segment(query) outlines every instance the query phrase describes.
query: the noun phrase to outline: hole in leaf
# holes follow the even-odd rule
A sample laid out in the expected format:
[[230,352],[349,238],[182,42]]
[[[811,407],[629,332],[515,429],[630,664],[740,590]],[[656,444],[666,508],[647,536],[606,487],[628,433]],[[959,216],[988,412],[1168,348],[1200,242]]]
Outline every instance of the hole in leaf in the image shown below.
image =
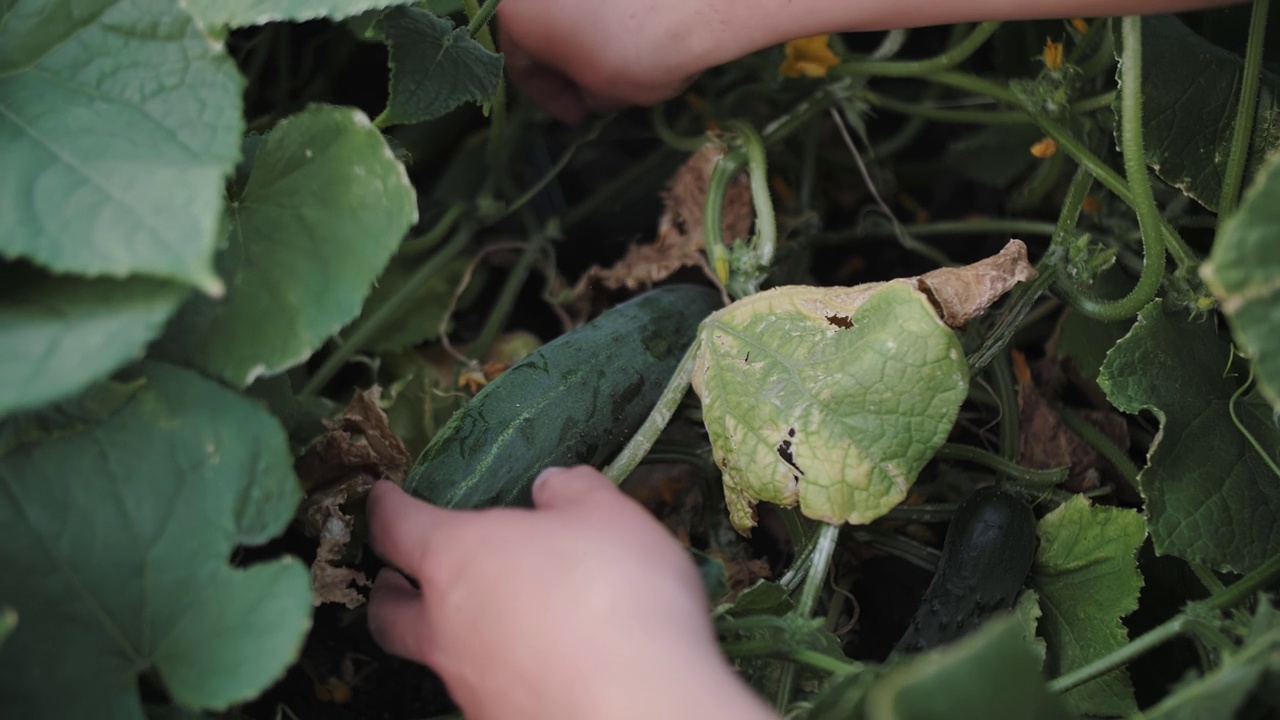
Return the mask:
[[844,316],[832,314],[833,315],[827,315],[825,319],[834,326],[844,329],[851,328],[853,324],[848,316]]
[[[797,474],[796,479],[798,483],[799,476],[803,476],[804,472],[796,463],[792,452],[793,444],[790,439],[785,439],[777,446],[776,451],[779,457],[786,463],[795,470]],[[788,432],[788,438],[795,438],[795,429],[791,428]]]

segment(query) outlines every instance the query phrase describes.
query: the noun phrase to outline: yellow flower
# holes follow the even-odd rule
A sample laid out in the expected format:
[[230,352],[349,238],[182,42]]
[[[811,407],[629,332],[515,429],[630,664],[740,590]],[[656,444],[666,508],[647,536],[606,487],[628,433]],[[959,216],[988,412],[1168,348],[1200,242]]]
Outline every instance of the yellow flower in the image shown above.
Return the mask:
[[1052,138],[1046,137],[1030,146],[1030,153],[1035,157],[1041,159],[1049,158],[1055,154],[1057,150],[1056,142]]
[[1077,17],[1078,18],[1071,18],[1070,23],[1074,29],[1083,34],[1087,32],[1089,28],[1089,24],[1085,19]]
[[785,58],[779,71],[785,76],[794,78],[804,76],[817,78],[826,76],[829,69],[840,62],[839,58],[830,48],[828,43],[829,35],[824,34],[790,41],[784,45]]
[[1051,39],[1047,39],[1043,52],[1043,57],[1045,64],[1049,70],[1056,72],[1062,69],[1064,62],[1064,47],[1062,43],[1056,42]]

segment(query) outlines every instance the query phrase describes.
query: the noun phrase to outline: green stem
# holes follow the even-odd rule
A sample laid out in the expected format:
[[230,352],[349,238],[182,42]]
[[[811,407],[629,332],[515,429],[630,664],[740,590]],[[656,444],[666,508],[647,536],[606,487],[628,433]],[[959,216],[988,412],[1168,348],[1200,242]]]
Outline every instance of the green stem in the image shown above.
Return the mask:
[[[827,523],[821,523],[815,540],[814,549],[807,562],[807,570],[800,595],[792,612],[801,618],[808,618],[813,614],[819,594],[833,559],[840,530],[840,526]],[[775,709],[783,713],[790,703],[795,681],[795,665],[788,665],[782,669],[775,699]]]
[[420,237],[407,239],[399,247],[397,253],[402,256],[416,254],[434,248],[453,227],[466,211],[466,206],[459,204],[455,204],[446,209],[432,229]]
[[839,534],[840,526],[821,522],[817,535],[813,553],[808,562],[808,568],[803,586],[795,607],[795,613],[807,618],[813,614],[817,599],[831,563]]
[[1246,50],[1239,100],[1230,147],[1230,152],[1223,179],[1218,208],[1219,216],[1225,218],[1233,212],[1239,200],[1253,128],[1255,111],[1258,98],[1269,0],[1253,0],[1249,35]]
[[486,0],[484,5],[472,10],[475,5],[475,0],[467,0],[467,14],[470,19],[468,24],[467,31],[472,38],[476,38],[479,33],[483,31],[487,31],[487,25],[497,8],[500,0]]
[[1065,425],[1108,461],[1132,487],[1137,487],[1138,469],[1123,450],[1093,424],[1086,421],[1078,415],[1064,407],[1058,407],[1057,411]]
[[1121,65],[1121,146],[1132,206],[1137,212],[1143,247],[1143,268],[1137,284],[1125,297],[1117,300],[1102,300],[1087,294],[1072,283],[1065,280],[1058,286],[1074,308],[1092,318],[1104,321],[1119,321],[1131,318],[1154,299],[1163,279],[1165,267],[1165,224],[1155,204],[1148,177],[1142,128],[1142,54],[1141,17],[1131,16],[1121,19],[1123,42]]
[[[1036,267],[1037,275],[1031,282],[1019,285],[997,319],[992,329],[976,352],[970,355],[968,362],[971,374],[977,374],[1000,353],[1011,340],[1037,300],[1053,283],[1058,274],[1057,266],[1043,257]],[[1051,246],[1061,246],[1076,227],[1083,204],[1093,183],[1093,176],[1082,166],[1077,172],[1068,188],[1059,217],[1053,228]]]
[[803,664],[818,670],[835,674],[845,674],[858,671],[864,667],[861,663],[837,658],[810,650],[780,647],[778,643],[770,639],[751,639],[725,643],[721,647],[722,653],[730,660],[757,658],[768,658],[784,660]]
[[1115,651],[1105,656],[1050,681],[1047,686],[1052,692],[1063,693],[1120,668],[1149,651],[1182,634],[1191,622],[1186,615],[1180,614],[1147,632]]
[[483,358],[506,325],[520,292],[523,288],[546,241],[545,234],[537,233],[533,237],[516,262],[512,267],[479,335],[469,346],[468,353],[472,358]]
[[704,208],[704,249],[713,270],[723,285],[730,281],[730,269],[729,252],[723,236],[723,209],[730,182],[740,167],[740,162],[734,153],[727,150],[721,154],[711,172]]
[[1064,467],[1045,470],[1038,470],[1026,468],[993,453],[973,447],[960,444],[946,443],[938,450],[935,457],[945,460],[973,462],[1020,481],[1025,484],[1048,487],[1056,486],[1068,478],[1069,469]]
[[991,367],[990,374],[1000,408],[999,435],[1000,447],[1000,456],[1007,461],[1016,462],[1020,453],[1020,439],[1019,414],[1016,386],[1011,366],[1011,359],[1007,356],[1002,356]]
[[[443,267],[464,250],[471,240],[474,229],[468,225],[457,230],[452,239],[418,268],[404,285],[383,305],[351,334],[339,344],[309,379],[299,392],[299,397],[315,396],[351,356],[390,321],[405,309],[420,291],[421,287],[442,271]],[[430,232],[448,232],[450,228],[443,221]]]
[[992,21],[979,24],[970,34],[951,48],[932,58],[913,61],[881,60],[856,60],[845,63],[833,70],[833,74],[844,76],[853,75],[892,77],[918,77],[928,75],[957,66],[975,53],[996,31],[1002,23]]
[[[1119,668],[1149,651],[1189,630],[1193,620],[1184,611],[1113,652],[1049,682],[1049,690],[1058,693],[1065,692]],[[1227,610],[1251,598],[1258,592],[1268,587],[1280,579],[1280,554],[1224,590],[1198,602],[1200,606],[1213,610]]]
[[668,147],[676,151],[690,153],[695,152],[708,142],[706,133],[695,136],[681,136],[671,127],[666,118],[663,103],[658,103],[651,108],[651,125],[658,138]]
[[973,110],[936,107],[903,101],[872,91],[864,91],[859,97],[872,106],[886,109],[906,115],[943,122],[994,125],[1019,125],[1034,124],[1026,113],[1016,110]]
[[1277,555],[1261,566],[1248,574],[1222,592],[1214,594],[1202,602],[1205,606],[1215,610],[1224,610],[1234,607],[1251,598],[1258,592],[1274,584],[1280,577],[1280,555]]
[[753,294],[759,290],[759,283],[772,265],[776,250],[777,236],[776,220],[771,196],[769,191],[765,149],[762,138],[750,124],[736,120],[728,123],[729,129],[736,133],[745,152],[755,219],[755,234],[751,243],[751,253],[753,257],[753,264],[759,268],[759,277],[750,277],[741,295]]
[[610,115],[598,119],[584,135],[574,140],[549,169],[530,187],[503,209],[497,217],[483,219],[484,224],[494,224],[508,217],[522,207],[536,196],[560,174],[568,164],[578,149],[597,138],[608,123],[615,117]]
[[[1036,124],[1031,116],[1022,109],[1008,110],[981,110],[946,108],[904,101],[872,91],[863,91],[859,97],[871,105],[883,108],[906,115],[944,122],[995,125],[1025,125]],[[1113,90],[1071,104],[1072,113],[1082,114],[1110,107],[1115,95]]]
[[463,0],[463,7],[465,14],[469,20],[468,25],[468,32],[474,38],[486,49],[492,52],[496,52],[496,47],[490,31],[487,26],[488,19],[496,9],[499,0],[486,0],[485,6],[481,7],[476,0]]
[[671,419],[686,393],[692,376],[697,353],[696,344],[687,350],[664,389],[653,409],[637,431],[609,465],[602,472],[616,483],[621,483],[642,460]]
[[1091,79],[1101,74],[1115,63],[1114,50],[1114,37],[1110,25],[1111,19],[1099,19],[1092,24],[1089,35],[1098,34],[1100,39],[1096,52],[1088,59],[1079,65],[1082,79]]

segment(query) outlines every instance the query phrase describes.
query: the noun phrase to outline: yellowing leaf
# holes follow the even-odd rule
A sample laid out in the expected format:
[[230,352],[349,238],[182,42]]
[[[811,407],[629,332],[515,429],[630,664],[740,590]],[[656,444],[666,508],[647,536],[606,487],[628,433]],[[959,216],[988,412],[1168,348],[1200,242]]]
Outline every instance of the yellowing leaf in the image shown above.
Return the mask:
[[785,76],[795,78],[802,76],[813,77],[825,77],[829,69],[840,63],[839,57],[828,47],[829,36],[825,34],[788,41],[784,47],[785,59],[779,71]]
[[704,320],[692,384],[703,403],[703,416],[723,480],[733,525],[745,533],[755,524],[754,505],[761,500],[787,506],[798,504],[806,516],[832,523],[869,523],[903,500],[910,485],[948,434],[968,385],[967,367],[958,340],[934,312],[927,297],[911,281],[900,280],[851,288],[782,287],[750,296]]
[[733,525],[744,534],[755,524],[754,506],[760,501],[799,507],[803,515],[835,524],[872,522],[898,503],[949,432],[968,387],[968,369],[958,339],[950,329],[967,323],[1018,282],[1034,276],[1023,244],[1015,239],[996,255],[965,267],[937,270],[922,276],[846,288],[782,287],[749,296],[711,315],[701,324],[692,387],[702,400],[704,420],[721,473]]

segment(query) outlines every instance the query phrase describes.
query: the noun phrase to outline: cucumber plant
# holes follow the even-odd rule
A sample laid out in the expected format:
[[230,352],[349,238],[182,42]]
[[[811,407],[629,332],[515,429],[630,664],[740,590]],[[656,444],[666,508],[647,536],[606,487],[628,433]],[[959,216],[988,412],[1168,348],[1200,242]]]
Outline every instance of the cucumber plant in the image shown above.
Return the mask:
[[[353,617],[333,610],[302,564],[325,543],[305,533],[316,506],[358,537],[357,508],[338,500],[376,475],[403,473],[369,452],[391,432],[335,411],[351,397],[382,397],[390,429],[424,453],[408,487],[457,507],[517,501],[542,464],[588,461],[621,482],[644,460],[683,458],[709,479],[692,539],[713,569],[769,566],[772,577],[715,600],[724,654],[788,717],[1228,716],[1275,712],[1267,686],[1279,637],[1270,592],[1280,574],[1276,332],[1280,86],[1269,0],[1193,15],[965,25],[802,39],[710,70],[680,99],[575,129],[558,127],[505,87],[489,24],[497,0],[285,0],[266,2],[103,0],[8,0],[0,18],[0,154],[10,171],[0,195],[0,499],[0,715],[140,717],[212,712],[232,717],[430,716],[451,706],[423,672],[383,661]],[[611,262],[654,228],[662,184],[684,155],[710,144],[717,159],[673,231],[699,229],[707,273],[735,303],[723,304],[694,270],[668,281],[652,262],[620,283],[669,285],[604,311],[622,295],[573,288],[583,267]],[[993,309],[948,321],[940,288],[913,280],[990,255],[1017,236],[1036,263],[987,299],[1009,292]],[[495,353],[510,328],[551,341],[513,368]],[[358,544],[324,547],[351,580],[371,569]],[[974,514],[989,501],[1010,528],[999,540],[976,537]],[[926,590],[905,580],[912,565],[936,574]],[[750,232],[725,236],[748,207]],[[479,455],[510,473],[480,472]],[[915,611],[920,623],[890,652]],[[989,546],[991,566],[966,561]],[[1008,610],[980,621],[977,605]]]

